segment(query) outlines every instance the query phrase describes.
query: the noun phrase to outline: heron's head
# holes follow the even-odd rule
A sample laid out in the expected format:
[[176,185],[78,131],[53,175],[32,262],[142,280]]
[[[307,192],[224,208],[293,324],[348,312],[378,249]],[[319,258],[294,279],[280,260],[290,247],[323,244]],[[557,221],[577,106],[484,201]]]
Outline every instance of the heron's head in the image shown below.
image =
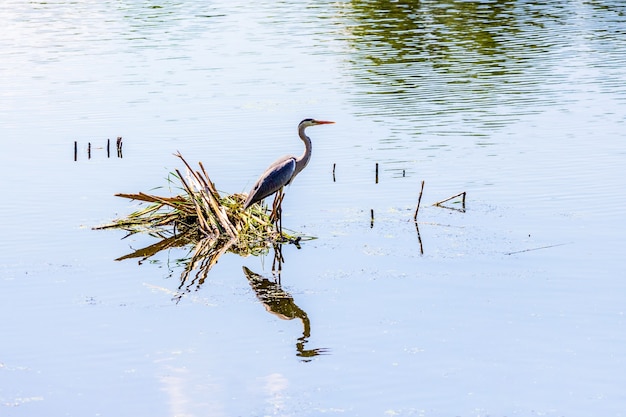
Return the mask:
[[332,124],[336,122],[330,121],[325,121],[308,118],[306,119],[302,120],[299,125],[299,128],[303,128],[311,126],[319,125],[324,124]]

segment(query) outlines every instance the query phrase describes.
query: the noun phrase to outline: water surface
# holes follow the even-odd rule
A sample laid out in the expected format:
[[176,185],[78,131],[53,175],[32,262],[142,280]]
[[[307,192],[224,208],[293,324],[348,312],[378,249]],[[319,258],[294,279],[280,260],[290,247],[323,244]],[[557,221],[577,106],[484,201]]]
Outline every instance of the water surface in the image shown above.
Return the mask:
[[[168,1],[158,4],[127,2],[7,2],[0,12],[5,28],[0,36],[0,97],[1,173],[0,308],[0,414],[12,416],[381,415],[471,416],[550,415],[623,415],[623,387],[626,382],[623,238],[626,89],[625,6],[616,1],[559,2],[473,1],[270,3]],[[180,150],[191,162],[202,160],[220,191],[246,192],[266,166],[281,154],[302,152],[294,127],[305,117],[335,120],[337,124],[309,129],[315,147],[312,162],[287,191],[284,225],[318,239],[282,248],[281,304],[262,295],[278,291],[272,271],[273,251],[259,258],[225,254],[203,280],[179,282],[190,248],[172,249],[147,259],[114,260],[156,241],[148,236],[90,229],[135,209],[135,205],[112,196],[117,192],[168,192],[167,176],[181,165],[172,154]],[[463,191],[468,192],[465,210],[442,209],[429,204]],[[106,157],[106,138],[124,137],[124,158]],[[417,230],[412,219],[422,179],[425,183]],[[78,143],[78,161],[73,160],[73,141]],[[379,182],[374,181],[375,163],[379,163]]]

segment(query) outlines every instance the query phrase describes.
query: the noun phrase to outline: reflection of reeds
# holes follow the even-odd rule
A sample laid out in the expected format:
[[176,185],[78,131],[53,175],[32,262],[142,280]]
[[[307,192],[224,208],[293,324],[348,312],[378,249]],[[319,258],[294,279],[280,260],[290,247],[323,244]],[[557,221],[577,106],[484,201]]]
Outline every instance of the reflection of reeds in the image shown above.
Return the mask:
[[180,283],[174,299],[178,302],[186,293],[199,289],[205,281],[210,271],[224,253],[230,252],[245,256],[252,255],[256,256],[268,253],[271,245],[268,241],[258,242],[253,246],[246,242],[241,242],[237,239],[214,237],[198,238],[197,234],[190,231],[183,233],[174,233],[170,231],[163,231],[150,234],[161,239],[156,243],[136,250],[116,259],[118,261],[139,258],[141,262],[154,256],[159,252],[175,248],[188,247],[188,253],[176,262],[183,268],[180,277]]
[[173,197],[165,197],[143,193],[127,194],[116,194],[117,196],[139,201],[148,205],[123,218],[115,220],[111,223],[95,228],[100,229],[114,228],[126,230],[131,234],[143,232],[159,239],[156,243],[136,250],[116,260],[139,258],[140,262],[152,257],[162,251],[174,248],[189,247],[189,253],[181,262],[184,268],[181,276],[177,299],[193,288],[198,288],[203,284],[210,270],[224,253],[229,252],[245,256],[267,254],[271,246],[277,242],[290,242],[297,245],[302,237],[289,236],[279,232],[275,226],[270,209],[257,203],[244,211],[243,206],[247,196],[243,194],[236,194],[221,196],[210,179],[201,162],[198,170],[193,170],[180,154],[175,155],[183,161],[188,173],[184,177],[178,169],[171,175],[179,183],[182,193]]
[[191,237],[195,235],[195,242],[205,238],[212,240],[237,240],[237,248],[239,252],[245,247],[254,248],[259,246],[265,247],[267,242],[286,238],[276,231],[271,217],[267,209],[259,204],[254,205],[244,211],[243,206],[246,197],[243,193],[221,196],[215,187],[201,163],[198,170],[194,170],[180,154],[175,154],[186,166],[188,174],[184,177],[178,169],[171,175],[179,182],[183,193],[173,197],[164,197],[140,192],[132,194],[121,193],[116,196],[148,203],[148,206],[132,213],[125,218],[119,219],[97,229],[118,228],[134,233],[139,232],[158,233],[168,228],[173,228],[175,232]]

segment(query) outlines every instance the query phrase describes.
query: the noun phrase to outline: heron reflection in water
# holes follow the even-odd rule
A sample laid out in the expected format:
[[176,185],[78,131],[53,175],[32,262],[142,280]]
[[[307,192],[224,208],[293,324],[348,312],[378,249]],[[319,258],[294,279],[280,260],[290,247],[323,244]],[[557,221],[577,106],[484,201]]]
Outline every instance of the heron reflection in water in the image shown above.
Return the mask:
[[301,319],[303,326],[303,333],[296,343],[297,356],[303,358],[302,361],[310,361],[312,357],[329,352],[326,348],[304,349],[311,334],[311,325],[307,313],[298,306],[296,304],[291,294],[283,290],[280,283],[280,279],[271,280],[258,274],[243,265],[242,269],[258,299],[263,305],[268,312],[284,320]]

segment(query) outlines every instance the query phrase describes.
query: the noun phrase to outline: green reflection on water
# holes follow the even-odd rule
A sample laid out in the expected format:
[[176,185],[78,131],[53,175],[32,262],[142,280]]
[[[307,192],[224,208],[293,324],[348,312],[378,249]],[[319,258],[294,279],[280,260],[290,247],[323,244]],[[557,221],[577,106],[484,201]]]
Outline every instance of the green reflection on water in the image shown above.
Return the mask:
[[[347,26],[348,40],[351,50],[347,72],[354,78],[357,91],[354,102],[370,117],[375,110],[380,115],[401,118],[426,124],[448,125],[451,121],[443,117],[463,117],[465,123],[487,131],[516,121],[521,115],[536,113],[551,102],[544,85],[546,78],[556,76],[550,72],[551,65],[550,59],[555,41],[545,36],[544,26],[560,24],[568,14],[557,7],[527,4],[512,0],[484,2],[474,1],[425,1],[353,0],[346,9],[346,19],[353,23]],[[472,128],[473,135],[484,134]]]

